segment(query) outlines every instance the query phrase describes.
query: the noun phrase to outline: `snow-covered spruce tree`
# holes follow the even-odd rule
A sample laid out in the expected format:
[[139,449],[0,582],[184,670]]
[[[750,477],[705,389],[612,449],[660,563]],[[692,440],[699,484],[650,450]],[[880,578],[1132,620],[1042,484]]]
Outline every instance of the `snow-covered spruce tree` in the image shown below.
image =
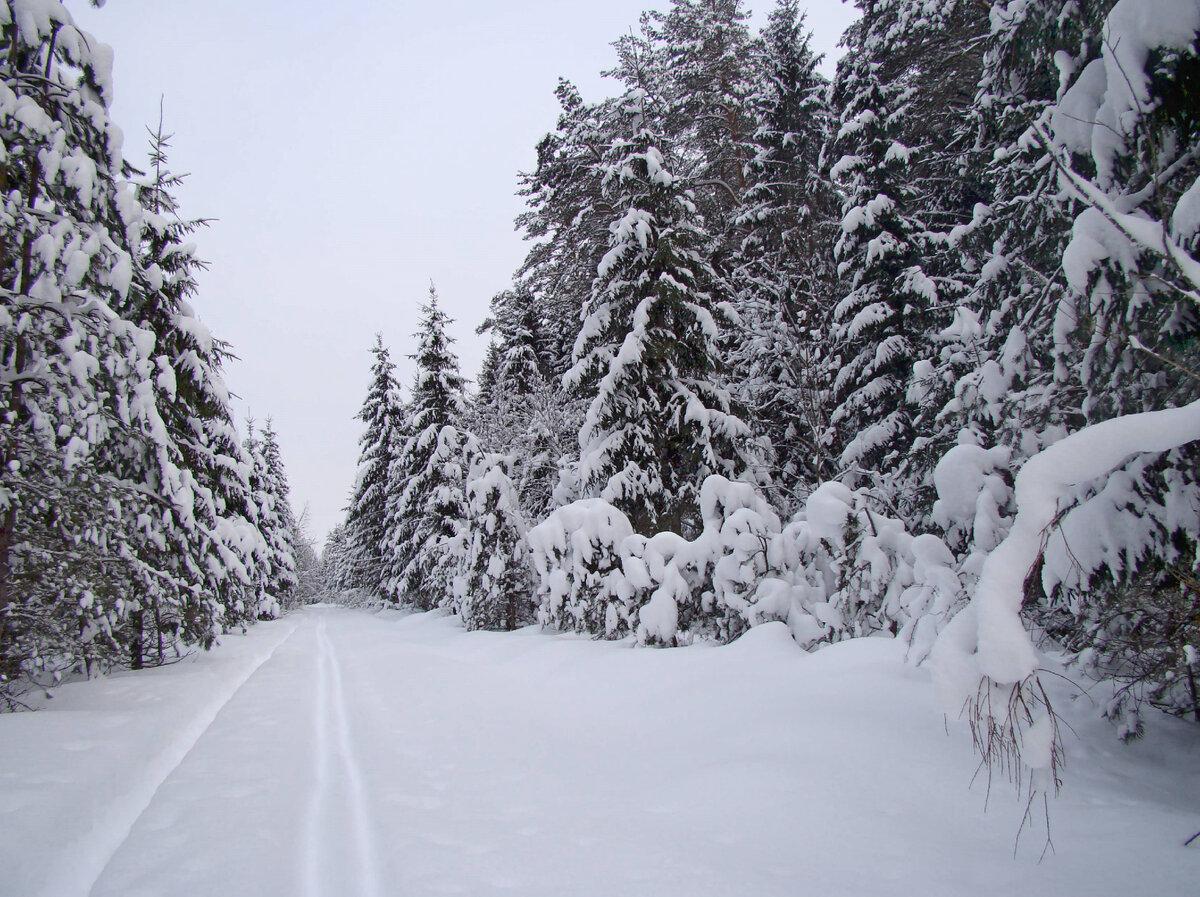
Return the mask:
[[293,594],[297,583],[295,542],[297,525],[290,503],[290,487],[272,420],[268,418],[261,435],[261,451],[265,466],[266,485],[272,500],[275,522],[268,530],[263,532],[271,556],[272,576],[270,582],[270,590],[285,611],[293,606]]
[[527,544],[525,540],[526,526],[514,486],[506,471],[512,462],[500,454],[480,455],[472,469],[466,485],[467,516],[463,534],[466,542],[462,570],[456,586],[455,607],[467,629],[511,630],[532,621],[534,612],[532,577]]
[[920,340],[929,325],[931,307],[938,299],[937,285],[923,270],[917,202],[908,168],[914,151],[900,141],[900,124],[910,111],[911,96],[902,77],[890,77],[882,57],[899,49],[888,40],[898,4],[886,0],[868,0],[862,4],[863,17],[847,32],[848,52],[839,64],[832,101],[840,111],[840,125],[830,148],[831,176],[844,194],[842,232],[834,248],[845,292],[834,308],[831,335],[838,368],[834,384],[835,443],[841,466],[851,484],[874,483],[886,501],[900,497],[888,494],[905,462],[915,433],[906,395]]
[[989,34],[988,5],[984,0],[952,0],[934,5],[917,0],[893,0],[879,4],[874,54],[877,78],[896,87],[903,98],[904,115],[894,117],[891,138],[908,154],[907,164],[894,175],[903,180],[908,212],[917,226],[909,236],[916,246],[927,295],[922,330],[912,333],[913,367],[906,392],[914,437],[901,469],[890,473],[897,482],[898,507],[911,528],[927,529],[934,500],[933,469],[941,455],[958,442],[959,428],[951,415],[941,415],[954,382],[977,360],[979,303],[972,289],[986,253],[975,233],[993,217],[994,181],[986,172],[993,149],[975,99],[981,77],[984,49]]
[[627,134],[606,150],[605,197],[619,216],[610,227],[610,248],[600,263],[566,383],[592,399],[580,434],[580,475],[586,493],[604,498],[626,513],[637,532],[648,535],[665,529],[686,535],[697,525],[699,484],[712,472],[736,479],[749,467],[743,448],[749,431],[732,410],[729,395],[717,382],[722,363],[717,350],[722,326],[732,323],[732,310],[723,298],[724,285],[704,255],[709,243],[686,185],[672,175],[661,136],[651,131],[654,119],[646,112],[651,100],[640,90],[633,90],[622,100]]
[[1054,357],[1054,346],[1075,323],[1055,311],[1069,308],[1061,265],[1075,212],[1075,201],[1060,189],[1054,171],[1023,138],[1030,124],[1043,116],[1059,90],[1057,54],[1095,43],[1109,0],[1066,5],[1053,0],[1026,4],[994,4],[995,28],[986,46],[981,79],[972,114],[982,146],[995,148],[984,178],[992,186],[987,219],[965,239],[976,262],[970,293],[959,302],[959,320],[949,329],[938,357],[918,378],[924,420],[939,423],[953,440],[964,429],[981,445],[1002,444],[1012,447],[1017,463],[1070,428],[1079,427],[1080,397],[1069,383],[1066,370]]
[[262,541],[256,563],[250,571],[250,589],[241,605],[235,606],[226,622],[230,625],[239,624],[243,625],[260,617],[269,619],[277,616],[281,609],[278,601],[269,589],[275,572],[275,553],[268,540],[277,523],[261,440],[255,431],[255,422],[250,418],[247,422],[247,434],[242,445],[247,462],[247,480],[250,491],[249,516]]
[[[676,174],[687,178],[709,221],[709,240],[719,241],[745,182],[743,167],[754,153],[749,144],[754,126],[745,109],[749,90],[750,42],[742,0],[678,0],[667,14],[647,13],[640,32],[617,41],[618,63],[612,73],[632,89],[642,89],[653,99],[656,127],[678,147]],[[517,288],[532,295],[541,327],[543,372],[553,382],[573,365],[572,351],[579,328],[581,302],[588,296],[599,263],[608,248],[608,233],[614,212],[602,186],[606,168],[605,153],[625,126],[620,99],[586,104],[573,84],[561,80],[557,92],[562,109],[556,128],[539,143],[537,169],[523,176],[520,192],[529,206],[516,222],[533,244],[517,276]]]
[[249,480],[252,498],[251,511],[264,545],[258,564],[253,572],[255,591],[252,599],[243,610],[251,618],[272,618],[279,615],[287,605],[290,594],[295,585],[295,553],[292,541],[294,521],[287,500],[287,486],[273,429],[268,419],[266,427],[256,435],[253,421],[248,421],[248,434],[243,446],[250,461]]
[[[211,617],[218,609],[222,618],[232,623],[246,605],[256,549],[261,545],[249,516],[248,460],[242,451],[221,370],[228,351],[197,318],[192,303],[197,291],[197,273],[203,266],[190,239],[205,223],[199,219],[181,219],[174,192],[184,179],[168,169],[169,138],[160,124],[150,135],[149,170],[135,179],[136,194],[143,209],[141,238],[129,314],[154,335],[156,401],[171,444],[160,454],[158,475],[148,485],[160,492],[179,490],[190,497],[177,511],[176,538],[156,547],[158,565],[189,586],[182,603],[185,616]],[[147,590],[141,595],[129,597],[126,630],[130,643],[130,661],[136,668],[145,660],[163,661],[164,647],[180,629],[179,612],[163,606],[157,590]],[[154,651],[144,656],[152,642]]]
[[[1112,4],[1096,42],[1080,47],[1055,103],[1032,125],[1027,138],[1052,165],[1060,187],[1080,204],[1062,260],[1068,288],[1057,315],[1076,322],[1054,345],[1058,361],[1076,381],[1084,420],[1090,425],[1125,414],[1188,406],[1200,397],[1200,163],[1200,126],[1194,104],[1200,77],[1200,8],[1158,0],[1140,5],[1123,1]],[[1200,631],[1195,619],[1200,567],[1200,445],[1193,441],[1163,452],[1133,455],[1105,476],[1075,489],[1041,555],[1041,586],[1053,618],[1049,628],[1071,647],[1088,650],[1100,672],[1126,682],[1107,711],[1127,735],[1140,732],[1136,706],[1144,699],[1200,721],[1200,675],[1192,646]]]
[[397,580],[395,591],[423,610],[444,606],[456,611],[456,582],[466,561],[469,548],[468,513],[466,494],[467,477],[481,451],[473,434],[452,425],[445,425],[436,432],[425,431],[432,440],[425,468],[411,478],[398,506],[402,513],[411,513],[397,529],[400,534],[409,534],[408,552],[412,555]]
[[[949,435],[963,431],[969,442],[1002,447],[1018,470],[1031,455],[1082,427],[1121,414],[1181,405],[1194,396],[1195,308],[1185,292],[1170,289],[1172,262],[1121,233],[1101,206],[1164,225],[1173,239],[1174,210],[1195,178],[1195,133],[1172,110],[1170,96],[1185,96],[1189,54],[1177,36],[1191,34],[1170,9],[1133,13],[1109,0],[1091,3],[996,3],[976,113],[986,142],[1000,144],[987,178],[996,187],[991,214],[975,234],[981,265],[961,321],[942,353],[953,361],[936,369],[951,395],[935,416]],[[1042,576],[1033,577],[1025,611],[1056,639],[1098,661],[1103,673],[1158,668],[1160,677],[1132,674],[1136,688],[1112,709],[1126,731],[1137,731],[1133,695],[1148,682],[1183,682],[1178,608],[1186,606],[1194,539],[1178,509],[1196,505],[1194,447],[1163,454],[1134,456],[1111,475],[1082,483],[1064,500],[1061,523],[1037,563]],[[1163,647],[1164,666],[1148,662],[1126,637],[1134,632]],[[1160,17],[1154,41],[1130,31],[1125,16]],[[1115,14],[1122,49],[1115,49],[1110,16]]]
[[341,588],[360,588],[374,594],[381,594],[386,576],[382,551],[388,536],[387,500],[388,472],[400,449],[403,408],[402,401],[387,347],[383,345],[382,336],[377,334],[373,354],[375,359],[368,392],[358,416],[365,429],[359,441],[361,448],[357,473],[346,516],[346,537],[349,548],[347,579]]
[[466,518],[464,490],[467,473],[478,450],[474,437],[456,428],[465,410],[464,381],[446,329],[450,319],[438,305],[436,290],[431,283],[428,300],[422,307],[417,351],[412,357],[418,366],[409,404],[402,449],[389,470],[387,511],[390,529],[387,545],[389,578],[385,590],[386,597],[427,610],[450,603],[453,599],[453,582],[461,552],[462,521]]
[[[85,101],[103,110],[100,94],[107,85],[108,67],[95,61],[100,70],[76,88],[74,72],[94,61],[78,48],[78,37],[66,47],[56,47],[50,39],[71,22],[65,9],[57,9],[43,20],[16,24],[7,5],[0,12],[3,41],[3,80],[0,127],[4,142],[3,275],[3,438],[0,548],[0,677],[8,688],[42,654],[72,649],[75,616],[86,619],[88,608],[74,609],[79,600],[94,605],[85,595],[103,554],[87,543],[78,554],[96,557],[93,571],[80,570],[60,584],[57,573],[68,565],[69,536],[101,502],[84,509],[67,499],[83,482],[65,469],[68,440],[59,440],[59,427],[78,438],[81,428],[73,419],[95,406],[95,386],[86,373],[98,354],[120,357],[128,350],[109,326],[109,274],[123,259],[104,225],[116,218],[113,182],[119,168],[119,142],[104,123],[98,128],[81,114]],[[80,254],[70,283],[58,258],[64,246],[51,232],[37,205],[58,199],[64,223],[75,231],[71,247],[76,254],[89,237],[96,236],[91,254]],[[86,160],[85,176],[98,169],[108,176],[96,203],[94,180],[61,177],[59,162],[69,142],[73,160]],[[88,357],[79,356],[81,377],[75,377],[65,362],[77,354],[82,342]],[[63,294],[79,284],[80,300],[63,303]],[[57,344],[64,336],[74,336],[65,353]],[[38,246],[54,249],[47,263]],[[41,587],[46,573],[53,577],[50,588]],[[104,436],[112,424],[105,419]]]
[[1081,347],[1091,333],[1107,333],[1108,326],[1094,327],[1089,313],[1080,316],[1063,270],[1063,259],[1080,207],[1078,197],[1063,187],[1056,169],[1029,131],[1030,124],[1046,119],[1060,92],[1061,64],[1070,54],[1094,52],[1101,42],[1101,29],[1112,0],[1066,4],[1051,0],[1034,3],[994,3],[990,18],[996,23],[986,47],[982,77],[972,113],[981,146],[995,148],[983,180],[992,186],[986,216],[963,240],[974,260],[970,292],[958,302],[955,321],[938,336],[937,354],[918,376],[922,420],[947,443],[961,441],[960,432],[967,431],[969,440],[985,446],[999,444],[1011,448],[1015,468],[1027,457],[1085,423],[1084,408],[1090,404],[1083,380],[1092,379],[1095,391],[1106,392],[1107,376],[1092,377],[1095,365],[1084,365]]
[[522,512],[528,520],[541,520],[560,503],[559,487],[564,466],[575,465],[578,451],[578,433],[583,414],[583,404],[578,397],[567,394],[557,384],[535,376],[525,392],[519,392],[505,380],[498,380],[486,397],[481,394],[474,397],[464,421],[466,428],[480,440],[481,445],[510,459],[508,474],[514,484]]
[[545,323],[542,319],[536,299],[530,290],[522,284],[499,293],[491,302],[491,316],[483,329],[493,331],[499,355],[496,364],[496,377],[516,394],[526,394],[549,375],[554,358],[549,339],[544,332]]
[[[1051,397],[1082,393],[1087,399],[1072,410],[1089,421],[1071,433],[1034,433],[1053,442],[1023,463],[1015,481],[1017,513],[1011,532],[986,562],[972,602],[948,627],[934,652],[940,677],[951,696],[971,698],[971,714],[989,762],[1053,769],[1059,732],[1038,680],[1039,655],[1024,626],[1023,614],[1058,608],[1061,625],[1043,615],[1051,633],[1122,685],[1105,709],[1126,737],[1139,734],[1137,704],[1142,698],[1193,717],[1198,707],[1195,659],[1197,503],[1195,449],[1200,436],[1200,407],[1194,382],[1183,386],[1176,377],[1195,377],[1194,303],[1200,294],[1200,261],[1195,236],[1200,219],[1187,197],[1196,194],[1198,142],[1194,103],[1175,104],[1196,91],[1200,9],[1193,4],[1116,2],[1097,9],[1058,9],[1047,3],[1007,7],[998,3],[993,17],[1009,43],[1023,29],[1056,20],[1084,38],[1053,54],[1062,83],[1025,131],[1022,146],[1054,174],[1058,187],[1077,204],[1062,260],[1068,287],[1059,297],[1054,336],[1055,379],[1069,385]],[[1112,396],[1088,393],[1095,375],[1108,381]],[[1140,332],[1161,313],[1172,322],[1155,333]],[[1068,362],[1079,349],[1089,364],[1070,369]],[[1100,361],[1121,356],[1131,359],[1128,368]]]
[[328,534],[320,555],[320,568],[324,589],[339,599],[342,593],[352,589],[351,553],[349,540],[344,522],[334,527]]
[[[491,406],[494,402],[494,395],[500,381],[500,370],[502,358],[502,352],[498,340],[493,336],[488,342],[476,381],[476,390],[473,398],[475,403],[482,406]],[[476,330],[481,334],[487,331],[487,321]]]
[[828,82],[819,72],[798,0],[782,0],[772,12],[757,44],[757,79],[750,100],[756,123],[754,137],[755,155],[748,167],[748,187],[736,217],[743,241],[730,263],[746,334],[735,348],[733,381],[754,433],[770,441],[771,477],[780,505],[794,511],[801,492],[837,473],[829,448],[829,373],[826,345],[828,311],[838,285],[832,251],[840,220],[837,194],[821,167],[821,151],[832,135],[833,116],[828,104]]
[[948,542],[962,558],[968,583],[978,575],[982,560],[1005,534],[1011,518],[1011,476],[1029,456],[1080,424],[1080,396],[1068,371],[1075,362],[1055,358],[1055,346],[1075,323],[1055,310],[1070,307],[1060,261],[1070,237],[1075,201],[1059,188],[1056,175],[1023,138],[1031,122],[1043,116],[1058,92],[1057,51],[1094,42],[1104,13],[1093,3],[1074,4],[1067,10],[1059,2],[994,5],[995,28],[985,45],[979,86],[968,117],[976,131],[976,143],[990,159],[980,180],[987,185],[986,206],[976,220],[945,235],[961,246],[968,291],[955,299],[952,321],[939,320],[915,369],[911,395],[919,431],[911,464],[916,477],[927,477],[931,468],[940,495],[927,520],[945,529]]
[[578,448],[577,434],[582,416],[581,401],[567,394],[544,374],[553,366],[552,354],[541,352],[550,342],[541,338],[536,304],[528,291],[518,287],[496,296],[492,304],[493,317],[486,324],[493,333],[491,363],[487,359],[481,372],[479,392],[473,397],[465,423],[487,449],[510,459],[506,475],[512,479],[525,519],[542,520],[555,506],[554,496],[562,463],[572,461]]

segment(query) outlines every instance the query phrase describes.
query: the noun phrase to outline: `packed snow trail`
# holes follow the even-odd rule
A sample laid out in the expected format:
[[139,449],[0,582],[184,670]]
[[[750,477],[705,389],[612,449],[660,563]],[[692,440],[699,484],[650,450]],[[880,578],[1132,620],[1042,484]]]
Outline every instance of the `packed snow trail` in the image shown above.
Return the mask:
[[379,893],[375,839],[367,803],[366,790],[353,745],[354,738],[349,724],[340,664],[327,631],[327,622],[324,614],[318,622],[317,635],[319,658],[316,710],[313,717],[316,754],[315,784],[308,812],[306,854],[307,862],[306,893],[315,897],[326,894],[360,894],[364,897],[376,897]]
[[[997,782],[986,812],[983,787],[968,788],[976,763],[965,726],[946,726],[927,671],[904,664],[904,646],[886,639],[858,639],[805,655],[780,623],[760,626],[730,646],[656,650],[540,632],[466,633],[453,617],[315,607],[254,628],[176,666],[64,686],[42,712],[0,715],[0,895],[74,897],[402,897],[449,894],[533,897],[824,897],[917,894],[923,897],[1153,894],[1157,897],[1193,897],[1200,874],[1200,851],[1181,846],[1200,826],[1200,738],[1194,726],[1153,715],[1143,741],[1123,747],[1086,698],[1073,704],[1064,686],[1059,705],[1080,737],[1067,743],[1066,790],[1051,806],[1054,850],[1039,864],[1045,834],[1036,817],[1012,855],[1024,804]],[[189,734],[191,747],[168,769],[163,758]]]
[[[310,897],[380,897],[379,874],[369,799],[356,755],[356,725],[350,718],[338,649],[329,633],[330,621],[344,622],[345,611],[321,608],[289,617],[299,631],[239,688],[200,741],[170,776],[92,888],[93,897],[162,894],[283,894]],[[182,818],[198,823],[180,826]]]

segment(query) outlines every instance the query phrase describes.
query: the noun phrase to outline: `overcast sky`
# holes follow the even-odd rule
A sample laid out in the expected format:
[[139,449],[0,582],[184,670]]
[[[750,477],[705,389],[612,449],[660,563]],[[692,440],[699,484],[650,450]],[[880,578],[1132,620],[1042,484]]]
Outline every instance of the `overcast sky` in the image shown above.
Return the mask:
[[[115,49],[113,120],[125,130],[125,156],[137,165],[145,159],[146,126],[156,123],[163,96],[166,130],[174,135],[171,168],[191,175],[180,195],[183,215],[216,219],[197,239],[209,266],[196,305],[201,319],[240,356],[225,372],[240,415],[275,421],[297,513],[309,505],[312,535],[320,541],[341,519],[357,462],[360,424],[354,419],[367,390],[374,332],[382,332],[405,388],[410,384],[417,312],[432,279],[454,324],[452,331],[466,376],[476,374],[485,346],[474,330],[494,294],[507,287],[526,250],[512,223],[521,206],[515,193],[518,171],[532,169],[536,142],[555,124],[558,108],[553,93],[559,75],[575,81],[587,99],[599,99],[617,88],[598,74],[614,63],[610,42],[635,27],[642,9],[669,7],[669,0],[443,0],[434,4],[409,0],[109,0],[101,11],[79,0],[69,4],[80,26]],[[831,74],[836,42],[856,11],[839,0],[812,0],[808,20]],[[774,0],[750,4],[760,25]]]

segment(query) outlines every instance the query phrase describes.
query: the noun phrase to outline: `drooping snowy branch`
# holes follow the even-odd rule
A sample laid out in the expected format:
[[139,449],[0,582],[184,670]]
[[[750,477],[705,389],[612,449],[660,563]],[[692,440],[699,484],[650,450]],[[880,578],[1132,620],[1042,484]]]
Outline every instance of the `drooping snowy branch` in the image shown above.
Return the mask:
[[988,556],[971,603],[949,624],[936,643],[932,657],[935,674],[948,710],[957,712],[978,695],[983,685],[1018,686],[1037,673],[1040,658],[1021,616],[1028,578],[1038,575],[1038,564],[1053,525],[1063,509],[1062,502],[1072,487],[1105,477],[1132,455],[1164,452],[1200,439],[1200,400],[1180,408],[1166,409],[1107,420],[1073,433],[1028,460],[1017,476],[1015,490],[1018,511],[1010,533]]

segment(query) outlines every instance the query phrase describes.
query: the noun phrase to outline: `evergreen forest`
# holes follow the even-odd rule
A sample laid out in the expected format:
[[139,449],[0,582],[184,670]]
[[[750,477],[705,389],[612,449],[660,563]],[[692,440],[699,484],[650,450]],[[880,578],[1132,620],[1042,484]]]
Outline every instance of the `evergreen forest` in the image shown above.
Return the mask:
[[1049,644],[1069,655],[1076,673],[1115,684],[1101,711],[1125,738],[1138,736],[1146,705],[1200,722],[1200,11],[1195,0],[864,0],[831,80],[822,74],[800,0],[776,0],[759,29],[741,0],[670,0],[613,43],[612,96],[591,101],[566,79],[555,90],[560,109],[520,181],[525,261],[474,323],[490,342],[476,379],[462,372],[434,284],[408,347],[417,376],[403,384],[382,338],[365,359],[359,460],[345,515],[316,559],[294,511],[272,423],[238,429],[221,368],[232,349],[199,321],[197,220],[178,209],[163,126],[151,133],[146,164],[127,162],[110,116],[111,59],[82,36],[58,1],[0,4],[2,180],[0,291],[0,680],[10,704],[28,687],[84,672],[165,663],[230,631],[317,599],[449,611],[468,629],[512,630],[530,625],[661,647],[730,642],[761,622],[782,622],[806,650],[876,633],[901,638],[968,712],[997,759],[1055,718],[1038,681],[1038,649]]

